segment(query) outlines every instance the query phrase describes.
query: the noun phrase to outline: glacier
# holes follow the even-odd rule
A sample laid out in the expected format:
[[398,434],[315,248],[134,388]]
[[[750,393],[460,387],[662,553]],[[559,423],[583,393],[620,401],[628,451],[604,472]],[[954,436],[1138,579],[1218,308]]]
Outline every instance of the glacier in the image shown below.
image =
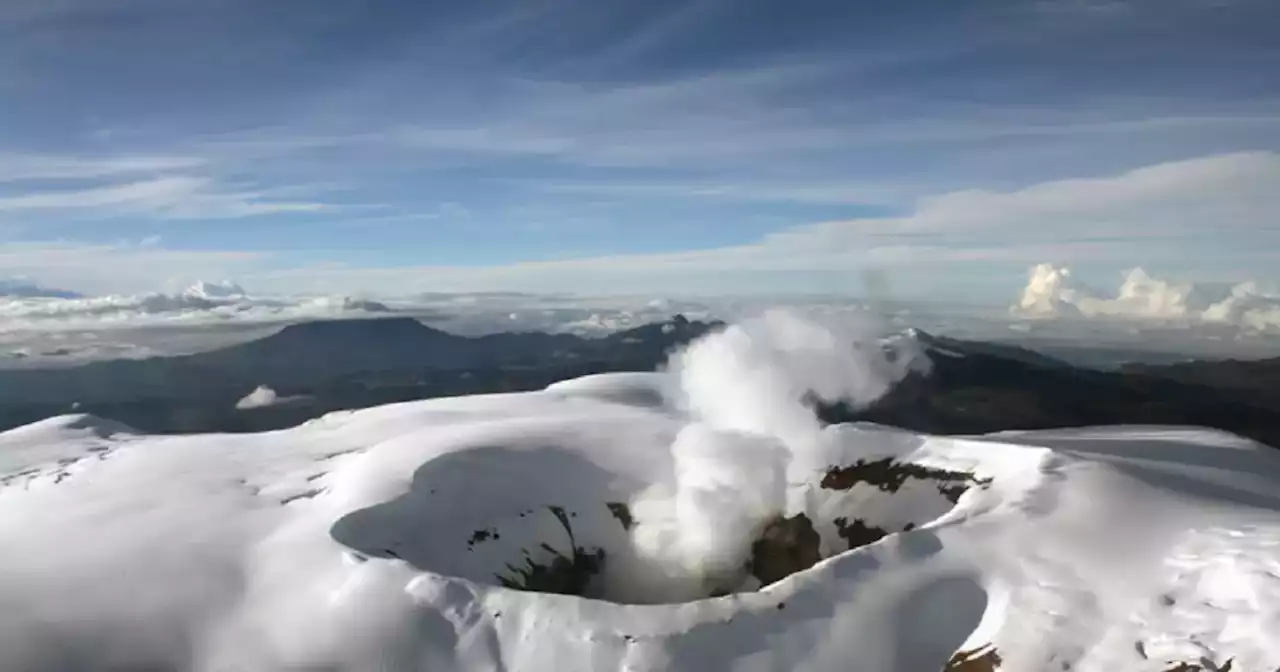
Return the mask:
[[[0,669],[27,670],[584,670],[861,670],[876,672],[964,669],[1109,671],[1189,669],[1276,670],[1280,655],[1280,452],[1236,436],[1201,428],[1124,426],[953,437],[923,435],[871,424],[820,425],[794,411],[806,383],[829,386],[851,376],[894,376],[893,363],[865,352],[835,369],[824,358],[835,342],[784,320],[735,356],[731,337],[679,355],[664,372],[601,375],[558,383],[543,391],[429,400],[327,415],[286,431],[240,435],[151,436],[91,415],[61,416],[0,435]],[[811,522],[819,552],[812,565],[768,583],[735,572],[767,518],[803,515]],[[580,596],[516,589],[509,582],[513,566],[569,554],[579,547],[605,551],[604,567]],[[972,478],[961,492],[906,478],[889,487],[833,486],[835,469],[879,460]],[[842,525],[852,517],[886,534],[851,548]],[[857,400],[884,387],[863,381],[829,395]]]

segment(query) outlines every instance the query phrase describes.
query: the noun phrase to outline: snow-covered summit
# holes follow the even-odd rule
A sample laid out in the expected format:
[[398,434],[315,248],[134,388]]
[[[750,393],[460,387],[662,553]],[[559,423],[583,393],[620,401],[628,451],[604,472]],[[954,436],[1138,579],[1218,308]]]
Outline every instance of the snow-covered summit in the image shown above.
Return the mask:
[[249,295],[240,285],[228,280],[216,282],[198,281],[183,290],[180,295],[187,297],[210,300],[241,298]]
[[1232,435],[1190,428],[1125,427],[945,438],[868,425],[821,426],[804,406],[807,393],[866,402],[908,370],[866,348],[846,352],[836,334],[793,320],[778,318],[728,327],[676,356],[666,373],[594,376],[540,392],[443,399],[331,414],[291,430],[263,434],[168,437],[89,431],[58,420],[0,435],[0,455],[19,455],[0,470],[0,669],[387,670],[855,670],[909,672],[944,669],[1164,671],[1183,663],[1244,672],[1280,668],[1280,453]]

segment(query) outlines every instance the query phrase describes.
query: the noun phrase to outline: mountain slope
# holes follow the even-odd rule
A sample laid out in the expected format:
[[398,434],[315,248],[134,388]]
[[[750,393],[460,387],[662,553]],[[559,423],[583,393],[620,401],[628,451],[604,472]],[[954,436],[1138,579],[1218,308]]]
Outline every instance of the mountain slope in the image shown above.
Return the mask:
[[276,334],[254,341],[188,357],[184,361],[189,365],[217,369],[239,378],[255,374],[266,384],[286,385],[360,371],[423,367],[465,367],[484,352],[475,340],[450,334],[427,326],[412,317],[307,322],[286,326]]
[[[337,415],[285,432],[260,435],[163,437],[78,432],[68,422],[0,436],[0,446],[23,445],[23,460],[0,477],[0,526],[7,548],[0,560],[0,653],[0,668],[31,670],[163,669],[510,670],[538,671],[775,669],[892,671],[940,670],[959,650],[1008,670],[1162,671],[1204,660],[1236,670],[1271,670],[1280,665],[1280,650],[1273,635],[1280,620],[1280,455],[1228,435],[1192,429],[1127,428],[1018,434],[962,441],[852,425],[823,432],[830,456],[840,462],[879,457],[972,473],[991,484],[964,494],[951,511],[932,509],[918,527],[830,558],[761,590],[667,605],[637,605],[506,589],[480,568],[519,561],[521,548],[570,548],[548,505],[563,506],[579,544],[622,551],[664,525],[662,514],[637,504],[649,485],[672,477],[672,442],[687,421],[669,410],[600,400],[662,387],[661,381],[632,376],[542,393],[429,401]],[[633,537],[604,505],[632,501]],[[810,497],[823,492],[817,472],[791,486]]]
[[[676,318],[593,339],[564,334],[504,333],[468,338],[445,333],[406,317],[297,324],[260,340],[194,356],[103,362],[68,370],[0,371],[0,430],[72,411],[96,413],[154,433],[263,431],[293,426],[330,411],[442,396],[539,389],[558,380],[611,371],[651,371],[663,363],[672,349],[725,326]],[[1221,429],[1280,446],[1280,406],[1274,362],[1197,362],[1168,366],[1131,366],[1117,372],[1074,367],[1058,359],[1015,346],[960,340],[910,330],[885,342],[884,348],[923,353],[931,363],[930,371],[918,370],[868,409],[826,405],[820,412],[827,421],[867,420],[930,433],[959,434],[1119,423],[1190,424]],[[237,410],[237,404],[262,384],[302,403]]]
[[1124,367],[1123,371],[1135,374],[1156,376],[1190,384],[1200,385],[1247,395],[1258,395],[1273,396],[1280,387],[1280,357],[1262,360],[1191,361],[1161,366],[1131,364]]
[[[932,364],[930,371],[913,374],[870,408],[854,409],[839,405],[822,408],[821,413],[828,421],[866,420],[926,432],[957,434],[985,433],[1010,429],[1043,429],[1072,426],[1133,423],[1207,426],[1241,434],[1271,445],[1280,445],[1280,398],[1272,393],[1239,393],[1241,389],[1257,391],[1276,389],[1269,362],[1211,363],[1131,366],[1117,372],[1074,367],[1052,358],[1009,346],[925,337],[917,339]],[[1215,376],[1198,371],[1222,372]]]
[[312,387],[336,382],[351,375],[397,371],[411,376],[432,370],[461,370],[470,368],[543,367],[562,364],[566,361],[598,361],[607,369],[632,368],[651,369],[663,361],[667,351],[717,326],[681,318],[615,334],[603,339],[590,339],[566,334],[508,333],[477,337],[458,336],[435,329],[407,316],[310,322],[287,326],[277,333],[259,340],[188,356],[97,362],[71,368],[51,369],[0,370],[0,404],[80,404],[127,402],[141,399],[211,401],[238,398],[261,384],[297,393],[310,393]]
[[[81,414],[0,434],[0,605],[0,668],[32,671],[158,669],[523,671],[672,670],[863,670],[867,672],[1273,670],[1280,665],[1280,453],[1236,436],[1207,429],[1133,426],[947,438],[869,424],[823,425],[810,401],[868,407],[905,377],[909,385],[922,368],[910,352],[849,345],[826,328],[783,313],[733,325],[673,356],[664,372],[597,375],[526,393],[456,397],[330,414],[286,431],[157,437]],[[1001,359],[1015,376],[1022,363]]]

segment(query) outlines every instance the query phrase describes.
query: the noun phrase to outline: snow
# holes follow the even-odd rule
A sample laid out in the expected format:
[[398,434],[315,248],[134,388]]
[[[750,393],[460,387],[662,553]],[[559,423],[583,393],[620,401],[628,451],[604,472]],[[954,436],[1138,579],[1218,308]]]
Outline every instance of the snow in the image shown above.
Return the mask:
[[276,404],[279,398],[276,392],[268,386],[262,385],[237,402],[236,408],[241,410],[257,408],[268,407]]
[[[840,350],[846,330],[773,316],[731,327],[679,356],[664,373],[602,375],[560,383],[540,392],[441,399],[331,414],[286,431],[244,435],[146,436],[93,416],[66,416],[0,435],[0,669],[383,670],[940,670],[956,651],[995,650],[1007,670],[1160,670],[1205,659],[1244,672],[1280,666],[1280,453],[1229,434],[1197,428],[1117,427],[940,438],[869,424],[822,427],[803,413],[803,391],[865,403],[888,387],[906,361]],[[747,580],[723,597],[707,597],[705,580],[730,573],[761,516],[809,514],[822,538],[822,562],[758,590]],[[565,507],[577,545],[611,551],[591,599],[503,589],[495,577],[526,550],[541,558],[571,550],[566,532],[548,506]],[[817,485],[828,467],[885,458],[985,479],[952,503],[923,481],[909,481],[892,493],[861,483],[844,491]],[[868,546],[843,552],[833,515],[851,510],[894,533]],[[635,524],[628,530],[606,505],[628,502]]]
[[315,398],[307,395],[280,396],[275,390],[265,385],[260,385],[243,398],[238,401],[234,408],[241,410],[248,410],[278,406],[305,404],[311,401]]
[[195,298],[206,299],[225,299],[243,297],[247,296],[247,292],[239,285],[228,280],[217,282],[198,281],[183,290],[182,295]]

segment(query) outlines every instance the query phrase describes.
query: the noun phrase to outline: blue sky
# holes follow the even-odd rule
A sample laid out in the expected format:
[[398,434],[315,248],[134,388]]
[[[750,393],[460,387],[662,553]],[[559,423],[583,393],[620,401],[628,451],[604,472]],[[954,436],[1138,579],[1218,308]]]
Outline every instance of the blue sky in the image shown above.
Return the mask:
[[1177,277],[1214,280],[1273,279],[1280,243],[1276,185],[1280,179],[1280,6],[1269,0],[1050,0],[888,2],[737,0],[411,2],[324,0],[7,0],[0,8],[0,273],[91,293],[170,288],[201,277],[231,277],[263,291],[381,293],[510,289],[594,292],[859,292],[869,270],[907,296],[1007,300],[1034,262],[1066,263],[1100,278],[1134,265]]

